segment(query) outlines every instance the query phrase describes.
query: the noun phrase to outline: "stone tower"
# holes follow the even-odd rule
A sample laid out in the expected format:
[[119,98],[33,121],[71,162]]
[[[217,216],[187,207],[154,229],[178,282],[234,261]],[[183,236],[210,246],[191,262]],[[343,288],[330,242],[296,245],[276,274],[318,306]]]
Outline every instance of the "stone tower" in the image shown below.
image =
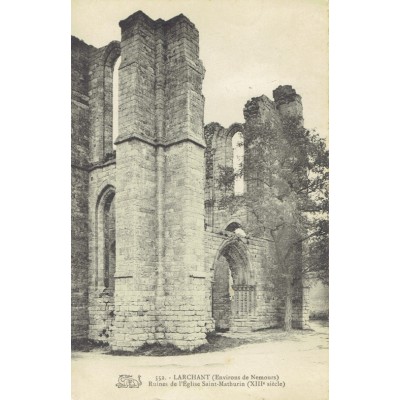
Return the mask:
[[115,291],[115,322],[112,349],[132,350],[147,342],[168,342],[185,349],[191,349],[205,343],[205,329],[204,230],[204,153],[203,124],[204,99],[201,93],[204,69],[199,57],[199,36],[195,27],[185,16],[180,15],[168,21],[154,21],[140,11],[120,22],[122,34],[119,79],[119,134],[116,142],[116,256]]
[[283,85],[285,86],[280,86],[273,91],[273,97],[275,102],[276,108],[283,117],[287,116],[298,117],[299,119],[299,123],[303,124],[303,109],[301,95],[297,94],[295,89],[294,89],[289,85]]

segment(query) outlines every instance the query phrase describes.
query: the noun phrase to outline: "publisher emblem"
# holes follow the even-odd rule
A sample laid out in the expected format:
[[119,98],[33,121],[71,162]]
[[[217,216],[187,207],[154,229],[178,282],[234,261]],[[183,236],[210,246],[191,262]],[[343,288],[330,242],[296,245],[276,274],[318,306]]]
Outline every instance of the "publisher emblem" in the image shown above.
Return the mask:
[[132,375],[120,375],[118,379],[118,383],[115,385],[119,388],[139,388],[142,384],[140,375],[138,375],[138,379],[133,378]]

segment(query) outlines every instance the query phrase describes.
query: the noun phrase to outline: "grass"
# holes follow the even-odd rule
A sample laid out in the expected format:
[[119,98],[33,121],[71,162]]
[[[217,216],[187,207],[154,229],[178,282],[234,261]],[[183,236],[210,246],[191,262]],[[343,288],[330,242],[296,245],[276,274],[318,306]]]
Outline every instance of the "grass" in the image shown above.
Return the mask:
[[173,356],[184,355],[222,351],[226,349],[240,346],[240,345],[253,342],[251,340],[243,338],[242,339],[226,337],[214,332],[207,334],[206,338],[208,342],[192,350],[183,350],[171,344],[167,344],[163,345],[159,343],[149,344],[144,344],[136,350],[132,352],[127,351],[111,350],[107,354],[123,356]]
[[109,347],[108,343],[98,341],[90,339],[76,339],[71,341],[71,350],[74,351],[88,352],[92,351],[96,349],[104,349]]

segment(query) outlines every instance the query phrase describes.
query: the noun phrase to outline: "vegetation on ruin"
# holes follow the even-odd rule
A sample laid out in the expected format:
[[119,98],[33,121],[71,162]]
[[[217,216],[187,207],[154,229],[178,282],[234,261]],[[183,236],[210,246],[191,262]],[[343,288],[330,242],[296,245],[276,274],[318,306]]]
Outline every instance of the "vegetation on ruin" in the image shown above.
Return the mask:
[[[328,153],[326,141],[315,132],[304,128],[300,119],[296,117],[287,117],[279,121],[274,120],[264,121],[257,120],[247,122],[243,133],[244,145],[244,161],[234,168],[219,167],[219,185],[225,194],[219,206],[227,209],[232,213],[244,208],[248,210],[249,222],[247,228],[248,235],[262,237],[274,243],[276,252],[277,272],[285,288],[285,330],[292,329],[292,309],[293,287],[296,278],[306,276],[316,278],[328,284],[328,243],[329,239],[328,212]],[[242,195],[234,196],[234,181],[240,177],[244,177],[247,186]]]

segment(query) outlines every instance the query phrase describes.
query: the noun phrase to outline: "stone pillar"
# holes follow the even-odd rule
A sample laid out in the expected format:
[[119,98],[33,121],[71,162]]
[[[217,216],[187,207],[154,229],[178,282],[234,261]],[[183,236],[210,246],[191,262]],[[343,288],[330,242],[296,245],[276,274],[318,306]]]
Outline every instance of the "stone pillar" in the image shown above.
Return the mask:
[[204,101],[201,91],[204,69],[198,57],[198,32],[192,23],[182,14],[166,22],[161,20],[154,21],[140,11],[120,23],[122,31],[121,50],[121,63],[119,71],[119,135],[117,139],[116,254],[115,297],[116,312],[113,349],[132,350],[147,342],[170,342],[181,348],[190,349],[205,343],[205,316],[204,227],[204,157],[203,120]]
[[165,273],[166,279],[165,296],[166,315],[172,319],[172,324],[166,330],[166,339],[182,348],[192,348],[205,343],[205,311],[204,296],[205,290],[204,251],[204,156],[203,122],[204,100],[201,90],[204,76],[204,69],[199,58],[198,32],[192,23],[181,14],[165,24],[166,40],[166,91],[165,136],[166,152],[165,175]]
[[132,351],[144,343],[154,341],[155,323],[155,298],[157,263],[156,245],[157,239],[157,225],[156,148],[154,144],[155,127],[154,108],[155,95],[154,90],[155,77],[154,68],[154,31],[152,21],[143,14],[138,13],[119,23],[122,29],[121,52],[121,61],[119,69],[119,135],[116,141],[116,179],[117,189],[115,201],[116,217],[116,262],[115,285],[115,324],[112,345],[113,349]]

